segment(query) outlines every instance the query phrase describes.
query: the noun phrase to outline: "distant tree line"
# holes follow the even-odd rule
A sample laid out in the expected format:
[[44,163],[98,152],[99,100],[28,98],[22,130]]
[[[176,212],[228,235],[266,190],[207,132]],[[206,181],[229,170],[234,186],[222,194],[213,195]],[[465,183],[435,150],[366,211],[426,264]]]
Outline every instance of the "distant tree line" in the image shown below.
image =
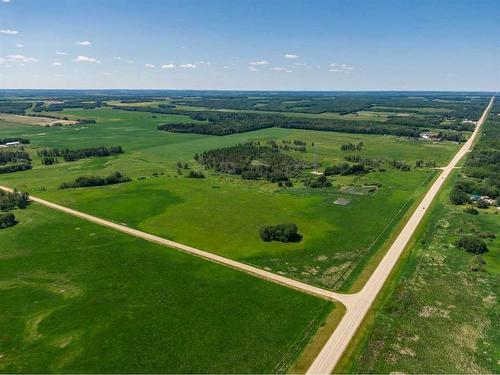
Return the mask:
[[102,100],[94,100],[86,98],[81,99],[62,100],[60,103],[50,103],[46,105],[42,102],[37,102],[33,108],[33,112],[40,112],[44,111],[53,112],[61,111],[67,108],[72,108],[93,109],[98,108],[102,106]]
[[115,172],[106,177],[94,176],[82,176],[78,177],[72,182],[66,182],[59,185],[59,189],[75,188],[82,187],[86,187],[101,186],[122,183],[131,181],[130,178],[125,176],[119,172]]
[[56,148],[48,149],[44,149],[37,151],[37,155],[42,159],[42,163],[46,165],[50,165],[57,161],[56,157],[62,157],[64,161],[69,162],[91,157],[101,157],[119,154],[124,152],[121,146],[113,146],[109,147],[101,146],[100,147],[96,147],[76,149],[73,150],[69,149],[60,149]]
[[[0,113],[7,113],[12,114],[23,115],[27,109],[28,109],[32,106],[32,102],[8,100],[0,100]],[[0,117],[1,119],[1,114]]]
[[19,142],[22,144],[28,144],[30,143],[29,139],[16,137],[11,137],[9,138],[0,138],[0,144],[3,144],[11,142]]

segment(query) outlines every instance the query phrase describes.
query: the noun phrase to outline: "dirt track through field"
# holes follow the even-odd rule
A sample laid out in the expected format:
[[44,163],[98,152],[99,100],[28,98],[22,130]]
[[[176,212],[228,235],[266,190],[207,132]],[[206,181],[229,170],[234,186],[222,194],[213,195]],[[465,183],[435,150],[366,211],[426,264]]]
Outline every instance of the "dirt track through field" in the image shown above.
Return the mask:
[[[337,293],[295,280],[240,262],[169,240],[110,221],[50,202],[30,195],[31,200],[48,207],[142,239],[175,249],[236,269],[257,277],[273,282],[316,296],[341,302],[346,306],[347,310],[341,321],[330,338],[308,370],[309,374],[331,373],[341,357],[373,303],[388,277],[438,192],[439,192],[446,179],[462,158],[470,149],[494,101],[493,96],[470,137],[455,155],[449,164],[443,168],[441,174],[433,184],[361,291],[355,294],[345,294]],[[0,184],[0,189],[7,191],[13,190]]]
[[[138,230],[104,219],[91,215],[30,195],[30,200],[43,205],[100,225],[114,229],[118,231],[175,249],[221,264],[243,271],[254,276],[278,283],[322,298],[337,300],[343,303],[349,303],[349,295],[340,294],[317,287],[292,279],[240,262],[182,244],[148,233]],[[0,185],[0,189],[7,191],[12,191],[12,189]]]

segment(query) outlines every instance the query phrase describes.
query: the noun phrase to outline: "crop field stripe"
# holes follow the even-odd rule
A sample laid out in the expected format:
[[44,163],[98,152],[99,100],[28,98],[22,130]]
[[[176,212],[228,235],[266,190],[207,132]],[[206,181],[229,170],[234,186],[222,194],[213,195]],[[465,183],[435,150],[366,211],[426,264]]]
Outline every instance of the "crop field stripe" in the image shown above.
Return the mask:
[[347,312],[326,344],[307,372],[309,374],[331,373],[341,358],[374,302],[389,276],[422,220],[449,175],[453,172],[455,167],[470,150],[476,137],[492,106],[495,99],[494,95],[478,121],[474,131],[471,136],[458,151],[428,191],[382,260],[378,265],[371,277],[360,292],[352,296],[352,304],[347,305]]
[[[347,305],[351,299],[351,295],[343,295],[314,286],[292,279],[240,262],[182,244],[148,233],[141,231],[91,215],[44,200],[30,195],[30,200],[41,204],[50,208],[58,210],[63,212],[119,231],[152,242],[191,254],[247,273],[254,276],[286,286],[321,298],[335,300]],[[11,192],[14,191],[7,187],[0,185],[0,189]]]

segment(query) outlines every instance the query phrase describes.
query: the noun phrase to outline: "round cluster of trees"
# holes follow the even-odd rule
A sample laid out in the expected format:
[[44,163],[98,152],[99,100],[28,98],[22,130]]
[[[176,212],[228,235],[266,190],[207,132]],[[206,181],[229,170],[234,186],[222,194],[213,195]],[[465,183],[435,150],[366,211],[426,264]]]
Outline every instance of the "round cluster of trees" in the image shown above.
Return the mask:
[[272,241],[289,242],[298,242],[303,238],[298,232],[297,224],[289,223],[284,224],[280,224],[272,226],[264,226],[260,228],[260,236],[262,240],[268,242]]
[[16,223],[15,215],[9,212],[5,213],[0,213],[0,229],[2,229],[14,226]]

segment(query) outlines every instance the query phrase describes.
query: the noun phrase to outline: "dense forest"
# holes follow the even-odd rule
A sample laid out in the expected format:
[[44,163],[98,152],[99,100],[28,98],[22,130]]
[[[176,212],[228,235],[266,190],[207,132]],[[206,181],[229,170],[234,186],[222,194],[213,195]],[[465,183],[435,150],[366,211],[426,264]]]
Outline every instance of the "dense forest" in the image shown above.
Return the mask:
[[421,108],[433,108],[437,113],[441,110],[449,118],[478,118],[487,103],[487,98],[483,97],[456,95],[444,95],[422,94],[417,97],[393,94],[373,94],[369,95],[361,93],[347,95],[343,93],[335,96],[302,97],[298,96],[252,97],[237,96],[233,97],[209,97],[174,99],[172,103],[178,105],[198,107],[204,107],[210,109],[224,109],[307,113],[318,114],[328,112],[335,112],[343,115],[364,110],[371,110],[406,113],[420,113]]
[[214,169],[219,172],[239,175],[244,179],[265,179],[272,182],[285,181],[297,176],[306,167],[304,163],[281,152],[276,148],[262,146],[257,142],[250,142],[230,147],[212,150],[201,153],[200,155],[197,154],[193,157],[206,168]]
[[62,100],[59,102],[54,102],[46,104],[43,102],[36,102],[33,108],[33,112],[38,112],[47,111],[52,112],[61,111],[67,108],[75,108],[92,109],[100,107],[103,105],[102,101],[98,99],[97,100],[87,99],[73,99],[69,100]]
[[[32,102],[20,101],[18,101],[0,100],[0,113],[5,113],[23,115],[27,109],[28,109],[32,106]],[[1,120],[1,115],[0,118]]]
[[[293,117],[276,114],[261,114],[241,112],[200,112],[195,115],[191,116],[192,120],[206,121],[207,122],[188,123],[172,123],[159,125],[157,129],[171,132],[186,133],[192,133],[222,136],[273,127],[289,128],[352,133],[363,134],[384,134],[418,138],[421,132],[418,128],[397,125],[393,124],[389,125],[360,120],[356,121],[329,119],[314,119]],[[174,110],[183,114],[187,115],[186,111],[182,111]]]
[[44,149],[37,151],[37,155],[41,158],[43,165],[49,165],[53,164],[57,162],[57,157],[62,157],[64,161],[68,162],[72,161],[76,161],[81,159],[93,157],[101,157],[119,154],[124,152],[122,146],[112,146],[108,147],[104,146],[96,147],[77,149],[72,150],[70,149],[57,149],[59,148]]
[[82,176],[78,177],[72,182],[66,182],[59,185],[59,189],[75,188],[82,187],[88,187],[109,185],[132,181],[129,177],[124,176],[121,172],[115,172],[106,177],[94,176]]

